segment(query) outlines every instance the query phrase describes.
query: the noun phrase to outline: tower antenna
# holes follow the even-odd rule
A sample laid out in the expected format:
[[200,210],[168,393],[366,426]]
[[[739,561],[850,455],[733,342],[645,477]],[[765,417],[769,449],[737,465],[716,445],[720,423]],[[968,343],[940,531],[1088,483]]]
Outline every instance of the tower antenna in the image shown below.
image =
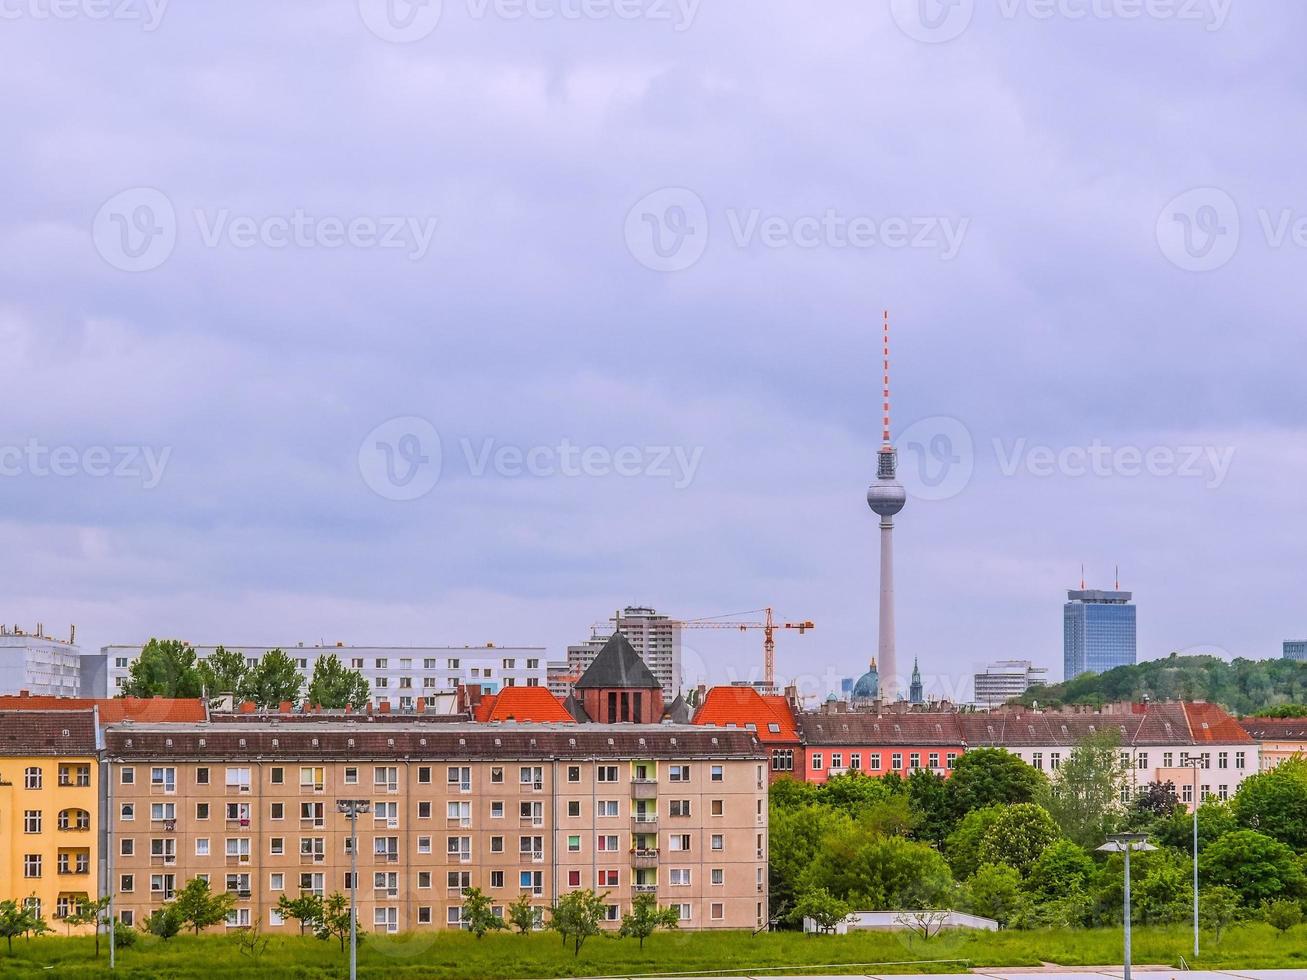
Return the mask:
[[1119,578],[1119,563],[1115,567],[1115,591],[1120,591]]
[[1084,591],[1086,587],[1085,582],[1084,564],[1082,561],[1081,566],[1080,591]]
[[889,363],[889,312],[885,309],[883,324],[883,445],[888,447],[891,443],[890,414],[890,386]]

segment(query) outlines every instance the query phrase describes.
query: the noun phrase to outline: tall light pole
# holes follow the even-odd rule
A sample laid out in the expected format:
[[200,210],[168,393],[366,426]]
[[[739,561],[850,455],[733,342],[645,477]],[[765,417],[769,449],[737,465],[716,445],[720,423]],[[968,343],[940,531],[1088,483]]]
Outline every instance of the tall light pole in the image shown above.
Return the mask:
[[370,812],[371,802],[365,799],[342,799],[337,801],[338,810],[349,817],[351,828],[350,930],[350,980],[357,980],[357,919],[356,902],[358,865],[357,852],[357,820],[360,813]]
[[1147,834],[1124,833],[1109,835],[1107,842],[1098,848],[1099,851],[1124,852],[1124,971],[1123,980],[1131,980],[1131,922],[1130,855],[1132,851],[1153,851],[1157,848],[1147,843]]
[[1198,811],[1200,800],[1198,772],[1202,762],[1200,754],[1189,758],[1185,763],[1193,768],[1192,811],[1192,828],[1193,850],[1192,875],[1193,881],[1193,953],[1196,960],[1199,956],[1199,877],[1198,854],[1199,847],[1198,834]]

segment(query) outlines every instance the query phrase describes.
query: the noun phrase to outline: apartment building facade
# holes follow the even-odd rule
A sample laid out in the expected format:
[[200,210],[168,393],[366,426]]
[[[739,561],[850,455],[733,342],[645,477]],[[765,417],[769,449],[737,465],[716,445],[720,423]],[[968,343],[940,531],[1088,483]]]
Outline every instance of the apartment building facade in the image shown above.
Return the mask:
[[362,926],[383,933],[459,926],[464,889],[481,887],[500,911],[525,892],[543,909],[568,890],[591,888],[607,896],[608,920],[614,927],[637,894],[648,892],[679,911],[681,928],[755,928],[768,917],[766,758],[753,735],[684,726],[367,723],[334,722],[117,725],[106,730],[106,798],[110,829],[107,846],[117,916],[137,924],[197,875],[206,875],[214,889],[235,892],[238,900],[229,927],[259,922],[272,931],[289,928],[274,911],[280,897],[348,891],[351,859],[348,817],[337,809],[338,799],[367,799],[371,809],[358,820],[358,894]]
[[99,780],[95,709],[76,710],[0,711],[0,841],[4,842],[0,862],[0,897],[27,902],[48,919],[59,920],[76,910],[80,902],[96,896],[99,853],[97,834]]
[[22,632],[18,628],[0,627],[0,694],[15,694],[23,690],[42,695],[77,696],[83,691],[83,659],[78,647],[72,639],[60,640],[45,635],[40,626],[35,633]]
[[563,698],[570,692],[570,685],[584,674],[616,633],[621,633],[653,674],[666,702],[671,700],[683,689],[681,623],[649,607],[629,606],[610,618],[611,629],[601,633],[596,627],[587,641],[567,647],[567,674],[561,674],[555,669],[553,682],[555,693]]
[[819,785],[834,776],[853,771],[872,776],[882,776],[894,773],[906,777],[916,769],[929,769],[942,776],[948,776],[966,748],[956,712],[912,712],[881,714],[848,711],[825,711],[795,715],[803,744],[802,779]]
[[[545,647],[501,647],[490,644],[476,647],[408,646],[291,646],[279,648],[292,659],[308,683],[318,659],[334,653],[347,668],[358,670],[369,683],[373,703],[397,710],[415,710],[419,700],[426,699],[433,708],[435,697],[463,685],[478,685],[485,693],[495,693],[507,686],[546,686],[547,678]],[[141,649],[140,645],[112,645],[104,647],[106,691],[86,693],[98,696],[114,696],[120,692]],[[229,646],[225,649],[241,653],[252,667],[275,646]],[[197,657],[202,660],[214,652],[216,645],[195,646]]]

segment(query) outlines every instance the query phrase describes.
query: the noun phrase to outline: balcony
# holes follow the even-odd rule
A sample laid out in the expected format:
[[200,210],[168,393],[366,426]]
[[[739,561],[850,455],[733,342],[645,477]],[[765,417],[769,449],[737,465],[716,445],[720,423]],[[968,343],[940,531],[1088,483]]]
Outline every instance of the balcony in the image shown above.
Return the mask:
[[80,866],[62,866],[57,869],[57,873],[62,876],[69,876],[86,875],[90,873],[90,869],[89,865]]
[[226,865],[230,866],[245,865],[250,864],[251,858],[249,854],[226,854],[225,859]]
[[544,859],[544,854],[543,850],[534,850],[532,851],[523,851],[519,852],[520,862],[539,863],[543,863]]
[[152,854],[150,858],[150,862],[152,866],[171,866],[176,864],[176,854]]
[[658,788],[658,784],[656,778],[634,778],[631,783],[631,797],[634,799],[645,800],[657,798]]
[[[471,863],[472,857],[470,851],[466,852],[447,852],[447,863],[451,863],[464,864]],[[378,860],[381,860],[381,856],[378,854]]]
[[321,853],[310,853],[300,853],[300,864],[306,864],[325,863],[325,854]]
[[[374,853],[374,858],[377,862],[384,863],[398,863],[399,859],[399,852],[384,851]],[[466,857],[470,862],[470,852]]]
[[656,831],[658,827],[658,817],[656,813],[643,813],[633,814],[631,819],[634,832],[639,833],[651,833]]
[[521,816],[519,820],[519,825],[523,827],[544,827],[544,818],[542,814],[537,816]]
[[456,886],[458,887],[447,887],[447,897],[461,899],[465,897],[469,887]]
[[653,868],[657,867],[659,859],[659,850],[656,848],[639,848],[632,849],[631,856],[632,864],[636,869],[645,868]]
[[657,890],[657,883],[635,883],[632,887],[633,894],[656,894]]

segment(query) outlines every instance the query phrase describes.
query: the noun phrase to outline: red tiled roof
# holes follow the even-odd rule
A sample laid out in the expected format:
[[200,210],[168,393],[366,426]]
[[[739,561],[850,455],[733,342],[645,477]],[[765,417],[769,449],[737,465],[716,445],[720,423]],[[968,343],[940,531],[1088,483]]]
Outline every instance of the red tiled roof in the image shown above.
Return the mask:
[[1242,728],[1253,738],[1260,741],[1271,740],[1298,740],[1307,739],[1307,718],[1277,718],[1247,717],[1240,722]]
[[844,745],[955,745],[960,747],[965,743],[957,712],[919,712],[883,714],[849,711],[834,713],[804,713],[797,717],[806,744],[835,746]]
[[1188,719],[1190,729],[1196,742],[1229,743],[1250,743],[1255,741],[1237,721],[1217,704],[1185,702],[1183,707]]
[[0,695],[0,710],[32,711],[37,710],[85,710],[98,706],[101,725],[127,720],[150,722],[182,722],[205,721],[206,709],[202,699],[160,698],[84,698],[43,695],[21,694],[17,695]]
[[694,717],[693,724],[743,728],[753,725],[760,742],[767,743],[800,741],[794,717],[787,699],[778,695],[763,695],[751,687],[730,685],[715,687],[709,690]]
[[509,686],[494,694],[484,696],[475,709],[474,720],[480,722],[495,722],[516,721],[573,723],[574,719],[559,700],[544,687],[532,686]]
[[90,709],[72,710],[23,710],[0,710],[0,755],[7,756],[40,755],[90,756],[96,755],[96,736],[93,713]]

